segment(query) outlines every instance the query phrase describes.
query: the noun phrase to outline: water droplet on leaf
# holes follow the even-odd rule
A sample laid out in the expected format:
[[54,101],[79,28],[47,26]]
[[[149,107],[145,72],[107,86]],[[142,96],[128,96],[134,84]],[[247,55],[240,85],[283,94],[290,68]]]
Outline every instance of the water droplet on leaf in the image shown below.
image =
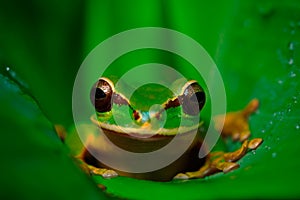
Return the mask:
[[296,77],[296,73],[292,71],[291,70],[290,75],[291,78]]
[[294,43],[292,42],[290,42],[288,46],[289,50],[293,51],[295,46],[294,47]]

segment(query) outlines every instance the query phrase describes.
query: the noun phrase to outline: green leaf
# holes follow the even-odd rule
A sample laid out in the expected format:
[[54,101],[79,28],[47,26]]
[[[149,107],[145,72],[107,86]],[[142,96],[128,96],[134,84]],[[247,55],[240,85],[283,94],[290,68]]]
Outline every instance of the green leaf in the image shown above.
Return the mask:
[[[175,29],[191,36],[203,45],[213,57],[221,72],[227,90],[228,110],[236,110],[242,108],[253,98],[258,98],[261,104],[258,112],[251,117],[250,124],[253,137],[262,137],[265,142],[256,150],[251,152],[239,161],[240,168],[227,174],[219,174],[203,179],[162,183],[139,180],[123,177],[107,180],[98,176],[94,177],[95,181],[107,186],[108,192],[124,198],[135,199],[214,199],[291,198],[300,197],[298,186],[300,163],[298,159],[299,153],[300,127],[300,62],[299,58],[300,46],[300,5],[298,1],[266,1],[221,1],[209,3],[208,1],[196,1],[184,2],[167,1],[161,6],[166,6],[164,16],[168,16],[169,24],[163,26]],[[126,24],[128,28],[132,26],[155,25],[160,25],[158,21],[147,22],[147,17],[143,14],[146,10],[143,6],[134,4],[130,7],[135,11],[129,13],[117,6],[111,9],[117,12],[116,19],[123,15],[121,24],[114,24],[115,29],[122,32],[122,25]],[[100,28],[94,20],[100,6],[90,9],[89,41],[99,40]],[[131,20],[132,15],[139,16],[136,20]],[[105,21],[105,16],[100,20]]]
[[0,193],[0,199],[68,199],[72,198],[81,199],[97,199],[106,197],[81,170],[70,157],[66,148],[56,135],[53,126],[43,114],[34,100],[28,95],[23,92],[19,85],[0,73],[0,100],[1,140],[0,149],[2,153],[0,172],[1,170]]

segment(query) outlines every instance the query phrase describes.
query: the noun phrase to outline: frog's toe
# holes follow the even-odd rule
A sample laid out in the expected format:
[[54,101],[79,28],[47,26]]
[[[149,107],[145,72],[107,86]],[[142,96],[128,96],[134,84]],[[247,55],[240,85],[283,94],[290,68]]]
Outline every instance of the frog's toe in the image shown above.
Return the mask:
[[249,143],[247,139],[246,141],[244,141],[241,147],[235,151],[233,152],[228,152],[223,154],[223,159],[227,162],[233,162],[238,160],[244,156],[247,152],[248,147],[248,143]]
[[238,163],[230,162],[224,162],[223,164],[222,171],[225,173],[227,173],[236,169],[239,168],[239,164]]
[[116,172],[113,170],[102,168],[98,168],[93,166],[89,166],[90,169],[90,173],[94,175],[100,175],[104,178],[111,178],[116,177],[118,176],[117,172]]
[[245,130],[247,131],[244,131],[240,134],[239,139],[240,142],[242,142],[248,139],[250,136],[251,135],[249,130]]
[[253,150],[254,150],[260,146],[260,145],[263,141],[263,139],[261,138],[255,138],[251,140],[248,144],[248,149]]
[[101,168],[97,168],[93,166],[89,166],[90,172],[92,175],[101,175],[108,169]]
[[180,180],[184,180],[189,179],[189,176],[188,175],[183,173],[180,173],[176,175],[173,179]]
[[243,131],[237,130],[236,130],[231,133],[231,137],[233,141],[238,141],[242,142],[248,139],[250,136],[251,135],[249,130],[247,129]]
[[102,175],[103,178],[113,178],[118,176],[117,172],[116,172],[113,170],[106,170]]

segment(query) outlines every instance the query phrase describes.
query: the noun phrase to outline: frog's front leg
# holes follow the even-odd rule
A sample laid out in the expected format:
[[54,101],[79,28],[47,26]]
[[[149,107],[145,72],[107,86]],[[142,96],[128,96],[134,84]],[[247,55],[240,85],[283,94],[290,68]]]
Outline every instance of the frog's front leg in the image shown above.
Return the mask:
[[249,102],[247,106],[242,110],[239,111],[226,113],[224,117],[224,115],[219,115],[214,117],[215,127],[215,129],[222,133],[221,134],[223,138],[227,137],[231,137],[234,141],[238,141],[242,142],[249,138],[251,134],[250,132],[248,119],[250,115],[254,113],[257,109],[259,105],[259,101],[257,99],[253,99],[253,100]]
[[[94,165],[98,166],[99,164],[98,160],[90,154],[88,150],[84,147],[83,147],[79,155],[75,156],[74,157],[77,163],[83,171],[87,173],[87,174],[96,175],[100,175],[105,178],[110,178],[117,177],[118,173],[115,171],[110,169],[99,167],[95,167]],[[55,125],[54,127],[58,136],[61,140],[63,143],[65,140],[67,135],[67,131],[65,129],[62,125]],[[86,145],[90,145],[95,139],[93,135],[91,135],[87,138]]]
[[[223,116],[218,116],[214,118],[216,127],[221,133],[223,138],[230,137],[234,140],[238,140],[243,142],[240,148],[233,152],[214,152],[210,153],[207,157],[206,162],[198,171],[192,172],[180,173],[173,178],[178,179],[201,178],[218,172],[222,172],[226,173],[233,170],[238,168],[239,164],[235,162],[242,158],[246,154],[248,150],[253,150],[257,148],[261,144],[263,140],[260,138],[255,138],[249,141],[250,132],[249,128],[248,119],[251,114],[257,110],[259,103],[257,99],[253,99],[243,110],[235,112],[231,112]],[[224,126],[222,130],[221,128],[223,123],[224,122]],[[225,117],[225,121],[222,121],[224,118]]]
[[[78,161],[81,168],[89,174],[94,175],[100,175],[104,178],[113,178],[118,176],[118,174],[115,170],[99,167],[94,166],[95,164],[96,166],[98,161],[84,148],[80,155],[76,156],[76,158]],[[91,164],[92,162],[93,164],[93,165]]]
[[257,148],[261,143],[263,139],[257,138],[256,138],[249,141],[245,140],[240,148],[233,152],[225,152],[219,151],[210,153],[207,157],[205,164],[197,171],[191,172],[181,173],[175,176],[174,179],[182,179],[201,178],[214,174],[218,172],[222,172],[226,173],[238,168],[239,164],[235,162],[241,158],[246,154],[248,150],[253,150]]

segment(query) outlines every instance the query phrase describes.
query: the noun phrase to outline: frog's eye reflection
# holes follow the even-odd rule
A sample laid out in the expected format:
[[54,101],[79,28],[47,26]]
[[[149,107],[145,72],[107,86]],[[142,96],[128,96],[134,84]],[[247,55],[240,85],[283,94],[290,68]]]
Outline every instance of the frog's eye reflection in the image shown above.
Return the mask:
[[97,88],[96,87],[95,99],[97,100],[105,98],[106,96],[105,92],[101,89]]
[[113,93],[113,85],[106,80],[102,78],[101,77],[94,85],[91,90],[90,97],[93,104],[97,112],[107,112],[111,110],[112,105],[112,101],[111,101]]
[[191,81],[187,83],[183,89],[183,94],[178,97],[179,99],[180,104],[182,104],[183,110],[186,114],[193,115],[197,115],[203,107],[205,103],[205,94],[201,86],[195,81]]

